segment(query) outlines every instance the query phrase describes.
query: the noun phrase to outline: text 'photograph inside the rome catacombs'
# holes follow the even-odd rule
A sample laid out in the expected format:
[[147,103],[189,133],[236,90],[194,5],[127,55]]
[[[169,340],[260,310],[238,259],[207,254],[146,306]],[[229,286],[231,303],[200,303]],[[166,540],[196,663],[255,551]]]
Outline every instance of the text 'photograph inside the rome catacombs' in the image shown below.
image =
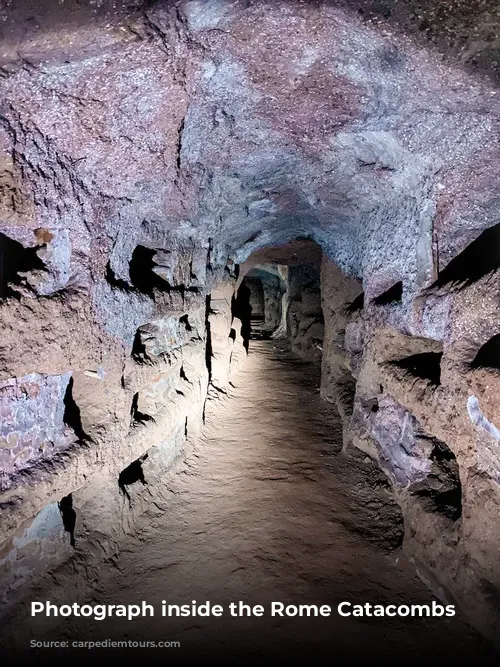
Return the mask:
[[72,664],[72,660],[215,661],[362,661],[497,664],[500,655],[500,4],[495,0],[0,0],[0,651],[5,664]]

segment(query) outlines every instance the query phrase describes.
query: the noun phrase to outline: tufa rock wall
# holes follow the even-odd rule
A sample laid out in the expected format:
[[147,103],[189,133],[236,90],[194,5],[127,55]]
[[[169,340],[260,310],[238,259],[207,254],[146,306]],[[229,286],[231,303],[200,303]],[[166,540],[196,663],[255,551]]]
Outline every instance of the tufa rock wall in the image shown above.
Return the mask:
[[[95,290],[93,307],[75,309],[75,303],[86,303],[85,292],[70,290],[49,294],[19,293],[16,284],[6,283],[12,294],[0,304],[8,325],[6,340],[16,342],[16,357],[4,369],[0,384],[1,436],[1,528],[0,571],[2,612],[6,611],[42,573],[71,557],[82,561],[93,556],[105,558],[113,553],[118,540],[159,492],[166,472],[173,469],[188,445],[200,434],[208,388],[225,391],[231,373],[247,355],[240,335],[241,322],[234,320],[231,307],[236,279],[230,271],[212,269],[210,248],[174,240],[160,249],[140,244],[131,252],[127,278],[118,278],[110,266]],[[38,356],[29,348],[33,335],[42,334],[47,346]],[[45,298],[50,305],[51,319],[42,318],[38,303]],[[85,318],[85,336],[78,337],[78,323]],[[19,310],[26,313],[23,319],[8,318]],[[74,340],[66,349],[65,340]],[[8,377],[15,370],[19,376]]]
[[487,251],[478,262],[474,262],[474,243],[415,295],[403,279],[379,294],[368,299],[359,281],[348,278],[327,259],[322,265],[322,295],[325,320],[325,336],[322,369],[322,397],[335,404],[343,419],[345,447],[355,446],[377,460],[390,479],[405,518],[404,547],[424,579],[439,598],[455,601],[470,620],[486,637],[496,640],[500,621],[495,600],[500,582],[497,554],[500,548],[500,536],[495,527],[494,515],[500,501],[499,475],[500,409],[497,399],[500,388],[498,345],[499,316],[497,306],[499,297],[498,264],[487,262]]

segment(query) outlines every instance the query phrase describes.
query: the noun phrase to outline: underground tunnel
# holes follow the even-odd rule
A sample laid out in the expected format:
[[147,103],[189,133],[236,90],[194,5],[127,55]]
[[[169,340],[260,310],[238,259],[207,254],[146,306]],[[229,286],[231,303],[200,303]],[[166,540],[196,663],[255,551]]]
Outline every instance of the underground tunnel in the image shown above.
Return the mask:
[[[54,662],[99,656],[166,661],[173,653],[180,661],[326,658],[497,663],[500,633],[500,280],[499,160],[500,156],[500,9],[496,1],[348,0],[69,0],[19,0],[0,7],[0,646],[9,664]],[[119,608],[143,603],[155,611],[127,618]],[[203,607],[221,606],[221,615],[204,613]],[[48,602],[53,612],[32,610]]]

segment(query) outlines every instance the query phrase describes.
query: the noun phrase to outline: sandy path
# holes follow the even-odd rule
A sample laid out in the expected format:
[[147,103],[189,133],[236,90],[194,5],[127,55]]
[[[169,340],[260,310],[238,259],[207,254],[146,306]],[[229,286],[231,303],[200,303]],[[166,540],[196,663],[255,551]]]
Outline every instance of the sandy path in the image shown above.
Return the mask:
[[[457,655],[486,663],[487,648],[459,619],[435,619],[340,618],[335,609],[339,602],[395,604],[426,604],[433,599],[397,547],[401,536],[400,514],[382,474],[361,456],[340,454],[341,430],[333,409],[318,398],[318,372],[271,342],[253,341],[249,359],[229,400],[209,402],[203,445],[171,486],[171,492],[141,519],[138,533],[125,539],[114,567],[103,567],[99,582],[89,593],[88,602],[128,603],[146,600],[159,608],[162,599],[179,604],[207,600],[225,606],[239,600],[268,607],[272,601],[332,605],[334,614],[327,618],[254,618],[162,618],[97,622],[78,619],[66,620],[48,634],[51,638],[72,637],[83,639],[179,640],[180,649],[154,649],[149,658],[163,662],[213,656],[222,659],[270,655],[278,659],[360,658],[448,660]],[[128,649],[127,658],[139,658],[141,649]],[[103,653],[106,660],[116,655],[117,649]],[[98,654],[86,651],[87,659]]]

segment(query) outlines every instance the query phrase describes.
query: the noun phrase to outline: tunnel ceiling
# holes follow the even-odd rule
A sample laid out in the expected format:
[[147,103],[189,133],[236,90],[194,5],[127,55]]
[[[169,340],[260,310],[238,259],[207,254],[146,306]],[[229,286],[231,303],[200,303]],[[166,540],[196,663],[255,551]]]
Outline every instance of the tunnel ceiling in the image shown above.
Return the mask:
[[267,2],[228,0],[147,3],[91,2],[7,2],[1,29],[1,211],[3,227],[14,240],[26,243],[24,227],[67,229],[81,270],[75,281],[86,282],[101,274],[107,260],[117,279],[128,277],[128,262],[137,244],[163,246],[172,234],[213,242],[222,263],[228,254],[241,263],[256,249],[300,237],[312,237],[345,271],[385,285],[403,278],[410,284],[423,285],[484,229],[498,222],[499,161],[498,42],[499,9],[495,2],[439,3],[405,1]]

